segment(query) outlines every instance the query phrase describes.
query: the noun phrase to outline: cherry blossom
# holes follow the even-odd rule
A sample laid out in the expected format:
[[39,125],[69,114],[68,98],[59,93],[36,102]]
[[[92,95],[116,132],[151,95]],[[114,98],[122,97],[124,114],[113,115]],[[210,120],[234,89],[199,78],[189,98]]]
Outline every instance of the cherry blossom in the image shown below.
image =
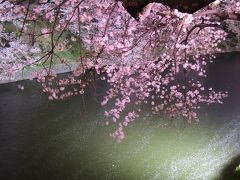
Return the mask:
[[[9,0],[0,2],[0,22],[10,22],[18,28],[15,33],[8,33],[2,28],[0,36],[5,38],[9,43],[9,47],[0,47],[0,57],[2,61],[0,65],[0,78],[12,77],[14,73],[18,72],[25,68],[40,64],[44,67],[33,75],[43,87],[43,92],[47,93],[49,100],[64,99],[74,96],[83,95],[87,86],[94,83],[95,79],[99,77],[110,85],[100,105],[109,107],[105,112],[106,120],[106,125],[116,124],[116,131],[110,134],[121,142],[125,137],[124,129],[131,123],[140,116],[143,104],[151,106],[152,113],[163,115],[173,118],[183,118],[190,122],[195,122],[199,120],[197,113],[202,104],[223,103],[222,99],[227,96],[227,92],[219,92],[203,85],[204,78],[206,78],[206,69],[208,65],[215,57],[215,53],[224,51],[220,45],[226,42],[230,29],[239,39],[240,0],[218,0],[193,14],[182,13],[159,3],[153,3],[147,6],[139,16],[139,20],[134,19],[123,6],[122,1],[108,0],[57,0],[50,3],[46,1],[18,3],[14,0]],[[56,51],[64,51],[68,42],[64,36],[66,32],[71,34],[71,40],[79,46],[80,50],[84,50],[86,54],[79,54],[78,67],[68,76],[59,80],[52,68],[55,59],[68,66],[65,60],[58,57]],[[30,35],[37,43],[30,43],[25,40]],[[48,44],[41,49],[43,45],[41,38],[49,39]]]

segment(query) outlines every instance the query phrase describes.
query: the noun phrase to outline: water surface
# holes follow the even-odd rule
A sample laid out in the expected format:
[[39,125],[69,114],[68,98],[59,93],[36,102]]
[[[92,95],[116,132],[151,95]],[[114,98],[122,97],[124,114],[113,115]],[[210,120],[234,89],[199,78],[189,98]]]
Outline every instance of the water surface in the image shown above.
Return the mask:
[[[112,179],[133,180],[150,179],[154,180],[215,179],[226,178],[226,171],[229,179],[234,179],[233,175],[236,164],[240,164],[240,57],[240,53],[222,55],[209,66],[208,73],[209,77],[206,83],[217,89],[229,91],[229,97],[223,105],[216,105],[203,108],[200,118],[200,123],[183,126],[181,122],[175,121],[172,126],[162,128],[161,124],[165,121],[160,117],[141,117],[127,128],[127,136],[122,143],[118,143],[108,135],[114,129],[105,126],[103,113],[105,109],[99,105],[99,98],[86,95],[84,104],[82,97],[75,97],[66,101],[48,101],[46,97],[40,93],[39,88],[34,82],[22,82],[26,87],[25,91],[18,90],[16,83],[0,86],[0,179],[52,180],[91,179]],[[240,176],[235,175],[238,180]]]

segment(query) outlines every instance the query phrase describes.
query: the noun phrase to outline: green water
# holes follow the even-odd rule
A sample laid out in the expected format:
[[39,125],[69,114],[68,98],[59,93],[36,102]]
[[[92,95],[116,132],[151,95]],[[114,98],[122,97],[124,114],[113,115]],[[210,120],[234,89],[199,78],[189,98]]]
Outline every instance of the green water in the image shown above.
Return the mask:
[[[232,159],[240,157],[240,87],[240,75],[240,67],[236,69],[236,60],[230,63],[222,60],[209,67],[209,81],[215,88],[226,88],[231,90],[230,96],[223,106],[218,105],[204,108],[201,113],[201,120],[199,124],[184,125],[177,120],[170,126],[164,127],[160,126],[167,120],[160,117],[149,116],[141,117],[130,125],[126,131],[126,137],[122,143],[118,143],[108,135],[114,131],[113,127],[105,125],[103,113],[105,109],[98,105],[99,98],[86,95],[84,104],[81,96],[65,101],[49,102],[44,95],[40,94],[38,87],[32,82],[23,82],[27,89],[23,91],[17,90],[17,84],[0,85],[0,179],[49,180],[95,179],[144,180],[148,179],[157,180],[220,179],[227,172],[229,179],[240,178],[232,175],[237,166],[227,169],[232,163]],[[236,59],[239,55],[231,55]],[[223,79],[218,83],[217,79]],[[227,75],[228,80],[224,81]],[[238,159],[236,163],[240,163]]]

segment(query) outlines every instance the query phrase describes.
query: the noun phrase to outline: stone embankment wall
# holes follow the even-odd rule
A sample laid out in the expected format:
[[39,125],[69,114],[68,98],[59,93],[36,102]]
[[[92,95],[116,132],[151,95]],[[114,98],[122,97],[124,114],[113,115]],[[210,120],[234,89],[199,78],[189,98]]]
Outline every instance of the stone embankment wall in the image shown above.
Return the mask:
[[[25,80],[36,78],[37,77],[33,75],[42,70],[39,68],[31,68],[33,69],[22,71],[21,71],[17,73],[11,78],[7,79],[7,78],[3,80],[0,80],[0,84],[4,84],[14,82]],[[78,63],[68,63],[67,65],[65,64],[58,64],[53,67],[52,70],[58,74],[66,73],[69,72],[73,71],[78,67]]]

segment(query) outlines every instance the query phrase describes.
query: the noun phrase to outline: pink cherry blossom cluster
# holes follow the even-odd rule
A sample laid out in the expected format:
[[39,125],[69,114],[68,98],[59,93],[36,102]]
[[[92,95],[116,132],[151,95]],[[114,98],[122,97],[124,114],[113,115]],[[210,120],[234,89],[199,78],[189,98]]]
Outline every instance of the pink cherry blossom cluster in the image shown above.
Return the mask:
[[19,74],[23,70],[29,66],[35,64],[36,66],[36,63],[35,63],[37,55],[40,51],[40,49],[36,46],[30,46],[25,43],[20,39],[18,39],[14,33],[7,33],[3,31],[5,30],[0,28],[0,36],[1,42],[2,40],[0,47],[0,57],[1,61],[0,66],[0,81],[12,80],[16,75],[17,73]]
[[[0,4],[1,22],[10,21],[20,27],[20,33],[26,33],[30,30],[36,32],[32,24],[39,21],[46,21],[45,26],[36,34],[37,38],[42,36],[51,40],[50,47],[41,60],[42,64],[49,62],[49,66],[41,73],[37,74],[38,80],[43,86],[43,91],[48,94],[48,99],[63,99],[73,96],[84,94],[85,88],[94,81],[96,74],[109,83],[110,87],[107,91],[101,104],[110,108],[105,112],[107,125],[111,122],[116,124],[116,131],[110,135],[121,141],[125,138],[124,128],[131,122],[138,118],[144,104],[150,105],[153,114],[163,114],[173,118],[184,118],[189,122],[198,121],[197,113],[201,104],[222,103],[222,99],[227,96],[227,92],[218,92],[203,86],[203,82],[206,77],[206,67],[214,57],[214,53],[223,51],[219,45],[226,40],[227,34],[222,26],[224,22],[233,28],[240,27],[216,15],[216,12],[222,12],[222,8],[235,13],[239,13],[239,6],[240,0],[223,1],[218,5],[212,5],[194,14],[181,13],[176,10],[172,10],[158,3],[151,4],[140,16],[140,22],[133,19],[124,8],[121,1],[109,0],[57,0],[50,3],[46,1],[41,1],[34,3],[18,3],[14,0],[9,0]],[[86,56],[80,55],[79,60],[79,67],[69,76],[59,80],[51,70],[54,53],[58,50],[63,51],[65,46],[60,40],[65,32],[70,32],[87,54]],[[11,66],[17,65],[17,60],[13,58],[10,64],[2,54],[8,48],[2,48],[0,54],[1,59],[4,59],[5,65],[10,67],[8,73],[15,70]],[[21,68],[27,65],[31,65],[39,61],[27,58],[26,62]],[[9,52],[14,50],[14,45],[10,45]],[[27,53],[27,44],[25,48],[20,50]],[[0,63],[0,70],[4,67]],[[19,47],[24,45],[19,42]]]

